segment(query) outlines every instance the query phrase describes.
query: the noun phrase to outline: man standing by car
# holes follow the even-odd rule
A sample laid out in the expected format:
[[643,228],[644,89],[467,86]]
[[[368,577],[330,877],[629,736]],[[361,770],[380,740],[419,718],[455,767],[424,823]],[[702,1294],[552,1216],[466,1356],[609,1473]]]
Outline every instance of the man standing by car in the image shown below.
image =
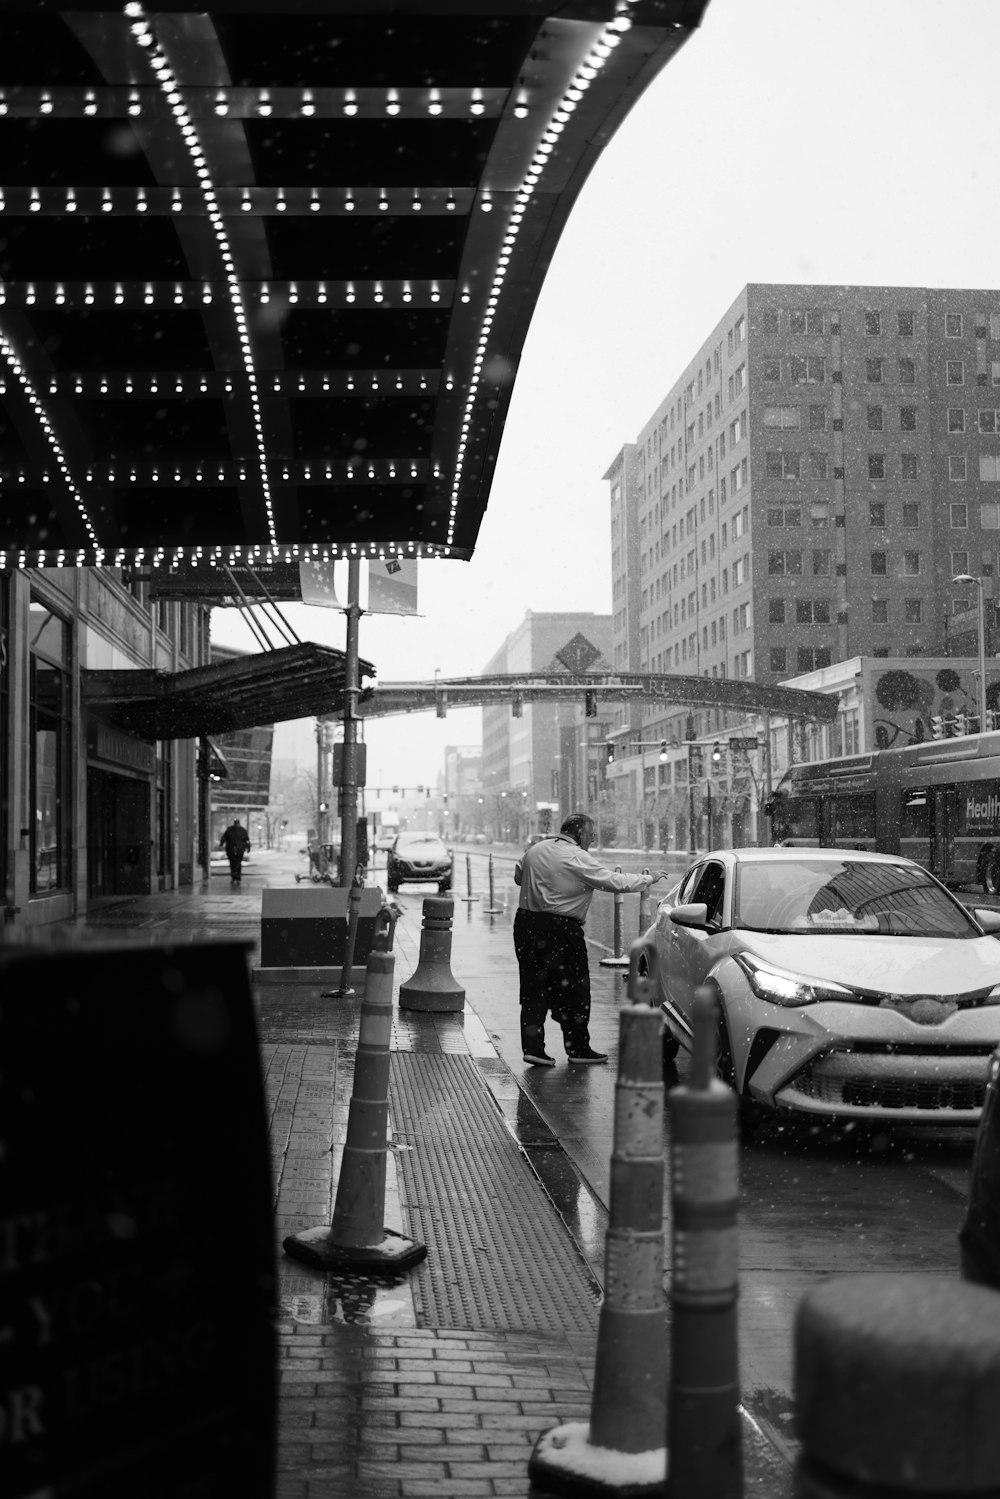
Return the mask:
[[568,1061],[572,1065],[607,1063],[608,1056],[592,1049],[589,1032],[591,993],[584,925],[595,890],[643,893],[661,876],[624,874],[605,868],[588,851],[597,836],[593,819],[577,812],[563,822],[559,834],[530,845],[515,868],[515,881],[520,887],[519,908],[515,915],[513,933],[520,979],[521,1036],[524,1061],[548,1067],[556,1064],[544,1049],[544,1023],[548,1012],[561,1024]]
[[243,859],[249,850],[250,842],[247,831],[241,824],[239,818],[234,818],[233,822],[225,831],[220,841],[220,846],[226,853],[230,866],[232,883],[238,886],[241,882],[241,867]]

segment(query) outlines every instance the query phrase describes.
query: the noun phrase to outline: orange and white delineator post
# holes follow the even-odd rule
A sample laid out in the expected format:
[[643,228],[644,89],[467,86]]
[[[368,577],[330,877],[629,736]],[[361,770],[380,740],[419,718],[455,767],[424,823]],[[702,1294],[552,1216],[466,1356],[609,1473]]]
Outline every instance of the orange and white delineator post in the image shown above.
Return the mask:
[[573,1495],[651,1496],[665,1493],[667,1459],[666,1444],[667,1345],[663,1217],[664,1179],[663,1115],[664,1095],[661,1058],[662,1014],[651,998],[655,979],[638,975],[638,961],[645,948],[632,943],[627,1001],[620,1011],[620,1044],[611,1171],[610,1222],[606,1243],[604,1298],[600,1314],[590,1423],[570,1423],[545,1432],[536,1445],[529,1463],[529,1477],[550,1493]]
[[388,1096],[394,957],[391,952],[373,951],[368,959],[346,1139],[331,1226],[300,1231],[283,1240],[286,1254],[318,1269],[393,1273],[410,1268],[427,1257],[426,1246],[384,1226],[387,1153]]
[[669,1499],[737,1499],[744,1493],[740,1425],[737,1308],[738,1286],[738,1122],[736,1093],[715,1076],[719,1004],[715,985],[705,985],[694,991],[693,1057],[690,1085],[673,1088],[667,1097],[671,1121],[672,1248],[671,1309],[671,1379],[668,1406],[670,1442]]

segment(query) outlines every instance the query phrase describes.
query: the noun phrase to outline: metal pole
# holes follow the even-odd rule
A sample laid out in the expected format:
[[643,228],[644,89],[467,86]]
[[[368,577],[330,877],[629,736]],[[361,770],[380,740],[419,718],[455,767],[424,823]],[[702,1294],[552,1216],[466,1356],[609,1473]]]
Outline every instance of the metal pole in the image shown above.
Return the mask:
[[317,756],[317,786],[316,831],[318,849],[317,858],[317,871],[322,875],[326,870],[325,848],[326,838],[325,815],[322,809],[324,800],[323,783],[324,758],[323,753],[324,726],[322,718],[317,717],[316,724]]
[[696,850],[695,822],[694,758],[692,747],[688,745],[688,788],[689,810],[689,851],[693,854]]
[[348,602],[345,611],[347,623],[345,669],[343,759],[340,886],[349,889],[354,882],[357,860],[357,819],[358,789],[356,763],[359,644],[359,622],[361,611],[359,605],[360,559],[351,558],[348,565]]
[[[764,799],[765,807],[770,807],[772,798],[773,782],[771,746],[771,724],[770,713],[765,711],[763,717],[763,759],[762,766]],[[769,811],[762,820],[766,847],[773,843],[773,820]]]
[[979,732],[985,732],[987,728],[987,705],[985,659],[985,618],[984,587],[983,578],[977,578],[979,612],[978,617],[979,690]]

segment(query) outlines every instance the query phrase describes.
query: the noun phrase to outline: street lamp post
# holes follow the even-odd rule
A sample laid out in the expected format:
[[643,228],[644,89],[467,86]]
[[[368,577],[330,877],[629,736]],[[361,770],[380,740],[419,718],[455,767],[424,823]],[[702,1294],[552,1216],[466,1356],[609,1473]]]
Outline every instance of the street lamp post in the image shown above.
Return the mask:
[[985,658],[984,581],[982,577],[974,577],[969,574],[960,574],[953,578],[953,583],[965,585],[974,584],[977,589],[978,614],[979,702],[979,732],[985,732],[987,728],[987,705]]

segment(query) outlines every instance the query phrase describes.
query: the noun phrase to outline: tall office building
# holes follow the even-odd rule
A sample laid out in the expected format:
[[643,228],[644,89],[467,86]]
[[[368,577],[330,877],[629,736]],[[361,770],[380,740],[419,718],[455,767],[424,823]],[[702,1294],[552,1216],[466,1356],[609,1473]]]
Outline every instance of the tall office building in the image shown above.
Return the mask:
[[[605,476],[610,483],[613,586],[613,660],[616,668],[781,681],[854,656],[936,656],[974,652],[978,590],[952,583],[959,573],[982,577],[990,597],[1000,549],[1000,291],[861,286],[750,285],[746,286],[638,433],[619,453]],[[648,733],[675,734],[686,710],[652,708],[637,727]],[[695,729],[710,733],[723,723],[722,715],[700,713]]]

